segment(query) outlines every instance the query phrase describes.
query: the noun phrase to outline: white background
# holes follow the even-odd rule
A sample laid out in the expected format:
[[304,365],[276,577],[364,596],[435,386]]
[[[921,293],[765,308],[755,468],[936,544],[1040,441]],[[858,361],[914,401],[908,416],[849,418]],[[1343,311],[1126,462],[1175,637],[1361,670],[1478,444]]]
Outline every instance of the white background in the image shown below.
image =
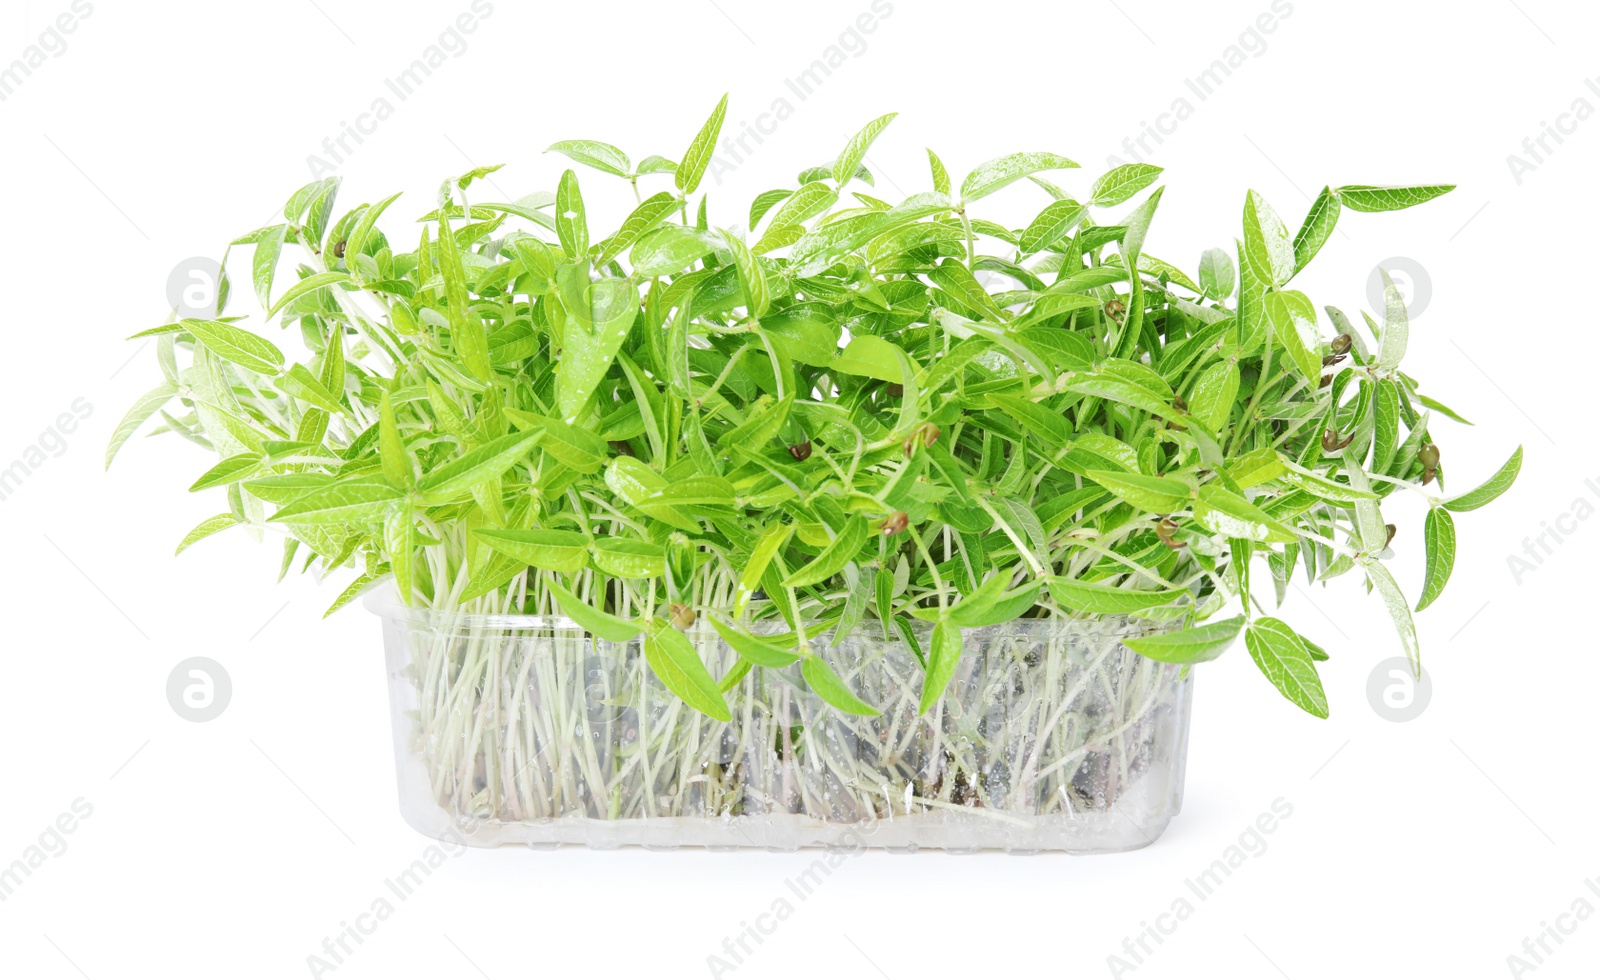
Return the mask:
[[[806,101],[784,87],[869,9],[868,0],[525,4],[493,0],[491,15],[338,169],[343,208],[407,190],[385,223],[397,235],[445,177],[488,162],[507,198],[552,188],[566,160],[539,152],[556,139],[593,138],[676,159],[723,90],[732,90],[729,131],[786,95],[795,112],[713,191],[712,220],[734,226],[751,196],[832,157],[862,122],[892,109],[901,113],[870,154],[883,197],[929,188],[923,146],[936,147],[955,176],[1001,153],[1048,148],[1085,164],[1060,182],[1080,194],[1113,154],[1182,96],[1194,110],[1154,153],[1169,184],[1147,250],[1193,271],[1202,248],[1232,245],[1247,187],[1262,191],[1294,227],[1322,184],[1456,181],[1455,193],[1413,211],[1346,215],[1304,285],[1316,301],[1360,309],[1375,264],[1402,255],[1427,269],[1433,298],[1414,320],[1408,370],[1478,426],[1435,426],[1452,486],[1464,490],[1525,444],[1522,481],[1493,508],[1459,516],[1461,553],[1450,589],[1420,620],[1434,700],[1419,720],[1395,725],[1368,706],[1368,674],[1400,650],[1380,604],[1355,578],[1291,591],[1286,616],[1328,649],[1329,721],[1310,719],[1276,694],[1239,649],[1199,671],[1185,808],[1161,840],[1138,853],[1089,858],[871,854],[848,861],[732,976],[878,978],[1113,975],[1108,961],[1281,796],[1294,811],[1239,870],[1129,976],[1146,977],[1505,977],[1522,942],[1571,909],[1600,871],[1592,726],[1597,667],[1593,600],[1600,521],[1563,517],[1600,494],[1595,438],[1594,191],[1600,120],[1580,121],[1536,163],[1521,144],[1591,91],[1598,10],[1579,2],[1487,0],[1450,5],[1361,0],[1280,2],[1265,42],[1204,102],[1185,86],[1271,9],[1262,2],[924,3],[902,0]],[[466,0],[94,3],[66,44],[0,103],[5,306],[0,467],[21,457],[79,397],[94,411],[1,506],[0,866],[20,857],[76,799],[94,810],[0,907],[0,972],[15,977],[291,977],[428,844],[398,818],[377,623],[359,607],[319,619],[342,583],[274,582],[278,551],[232,531],[172,558],[182,533],[225,503],[183,491],[212,461],[182,440],[135,438],[109,474],[101,472],[105,440],[130,402],[160,379],[153,353],[121,338],[162,321],[171,268],[264,223],[308,174],[308,160],[469,7]],[[498,850],[451,859],[333,974],[359,977],[711,976],[705,958],[771,904],[814,855]],[[169,670],[189,656],[214,657],[232,674],[233,703],[205,725],[179,719],[163,694]],[[1600,917],[1558,920],[1574,930],[1535,971],[1538,978],[1593,977],[1600,962]],[[0,65],[20,56],[69,4],[8,0],[0,14]],[[1421,580],[1421,502],[1396,500],[1396,573],[1414,596]],[[1573,533],[1518,584],[1506,560],[1558,519]],[[1026,182],[984,203],[1015,226],[1046,202]],[[586,173],[590,207],[619,218],[632,196]],[[1536,165],[1514,177],[1508,153]]]

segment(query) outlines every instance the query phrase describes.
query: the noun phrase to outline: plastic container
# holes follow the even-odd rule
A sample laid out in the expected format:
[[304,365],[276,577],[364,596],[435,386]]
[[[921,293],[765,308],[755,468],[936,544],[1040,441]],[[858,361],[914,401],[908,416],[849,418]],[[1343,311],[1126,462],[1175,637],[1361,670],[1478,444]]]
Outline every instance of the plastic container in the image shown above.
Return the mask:
[[[690,709],[666,690],[646,665],[639,643],[599,642],[563,618],[430,612],[402,607],[380,596],[366,602],[383,620],[401,810],[408,823],[425,835],[477,845],[558,845],[793,849],[809,847],[1100,853],[1144,847],[1160,835],[1181,805],[1192,682],[1189,670],[1137,656],[1120,641],[1164,626],[1114,617],[1070,624],[1031,619],[965,631],[961,666],[941,701],[923,717],[917,714],[923,672],[918,657],[902,640],[883,641],[880,624],[869,620],[837,647],[813,644],[859,697],[882,710],[880,717],[848,717],[809,692],[797,668],[753,671],[727,693],[734,721],[721,723]],[[689,632],[713,676],[723,677],[737,657],[709,627]]]

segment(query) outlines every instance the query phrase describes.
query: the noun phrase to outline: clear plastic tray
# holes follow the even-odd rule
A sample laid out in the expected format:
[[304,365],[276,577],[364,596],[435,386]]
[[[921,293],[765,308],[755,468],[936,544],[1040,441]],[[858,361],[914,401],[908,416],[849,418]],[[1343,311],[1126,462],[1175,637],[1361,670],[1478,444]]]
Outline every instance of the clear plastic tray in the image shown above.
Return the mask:
[[[427,612],[404,608],[377,595],[366,602],[383,620],[402,814],[422,834],[477,845],[558,845],[794,849],[808,847],[1099,853],[1144,847],[1160,835],[1181,805],[1192,680],[1188,669],[1143,659],[1120,641],[1159,626],[1110,617],[1088,623],[1026,620],[965,631],[961,666],[941,701],[924,716],[917,715],[923,668],[903,640],[884,641],[878,623],[866,622],[837,647],[813,646],[860,697],[883,712],[867,719],[841,714],[808,691],[798,669],[753,671],[727,694],[734,720],[725,724],[693,711],[667,691],[646,665],[639,643],[599,642],[563,618]],[[713,676],[722,677],[737,657],[709,627],[689,632]]]

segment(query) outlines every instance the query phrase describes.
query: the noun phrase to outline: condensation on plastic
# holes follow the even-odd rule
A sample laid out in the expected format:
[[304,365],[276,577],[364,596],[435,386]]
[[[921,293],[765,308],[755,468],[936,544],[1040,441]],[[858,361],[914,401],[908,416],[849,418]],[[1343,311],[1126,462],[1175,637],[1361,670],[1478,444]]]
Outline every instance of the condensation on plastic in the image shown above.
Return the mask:
[[[1144,847],[1161,834],[1181,805],[1192,683],[1189,669],[1139,657],[1120,641],[1158,627],[1112,616],[1086,623],[1027,620],[966,630],[959,668],[943,698],[926,716],[917,714],[923,673],[917,654],[903,640],[884,641],[876,622],[865,623],[836,647],[813,645],[858,696],[882,711],[878,717],[850,717],[827,705],[808,689],[797,668],[752,671],[727,694],[734,720],[722,723],[686,707],[648,669],[639,644],[597,641],[564,618],[429,613],[373,597],[366,604],[383,618],[401,809],[406,821],[424,835],[482,845],[676,848],[859,849],[1102,853]],[[714,677],[723,677],[737,659],[714,632],[697,627],[689,634]]]

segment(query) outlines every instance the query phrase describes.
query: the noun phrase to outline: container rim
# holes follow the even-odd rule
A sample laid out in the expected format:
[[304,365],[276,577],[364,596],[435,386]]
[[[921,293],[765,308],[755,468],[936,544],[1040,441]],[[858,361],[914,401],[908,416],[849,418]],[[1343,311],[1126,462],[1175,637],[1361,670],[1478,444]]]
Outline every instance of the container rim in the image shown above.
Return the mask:
[[[367,593],[361,600],[364,608],[386,621],[400,623],[416,629],[462,633],[497,630],[532,632],[551,631],[589,633],[581,624],[567,616],[514,613],[481,613],[401,605],[393,586]],[[1136,637],[1175,629],[1180,621],[1128,616],[1124,614],[1101,614],[1080,619],[1019,619],[987,626],[962,628],[965,633],[1002,629],[1054,630],[1069,634]],[[690,630],[714,635],[707,620],[703,618]],[[930,631],[933,624],[918,620],[911,625],[921,634]],[[891,643],[903,642],[897,637]]]
[[586,632],[582,626],[570,617],[516,613],[482,613],[402,605],[392,588],[371,592],[362,598],[364,608],[385,620],[404,623],[416,627],[431,629],[446,627],[462,630],[502,629],[507,630],[556,630]]

